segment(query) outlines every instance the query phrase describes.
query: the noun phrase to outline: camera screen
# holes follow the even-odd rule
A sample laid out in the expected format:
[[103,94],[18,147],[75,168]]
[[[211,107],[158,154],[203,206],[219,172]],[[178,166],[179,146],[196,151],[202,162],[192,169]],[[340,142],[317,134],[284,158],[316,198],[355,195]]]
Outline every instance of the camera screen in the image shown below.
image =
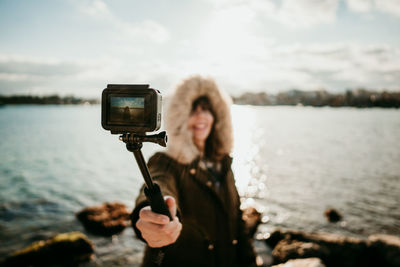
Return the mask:
[[120,124],[124,125],[131,124],[141,124],[145,123],[145,97],[122,97],[110,97],[110,110],[108,123],[113,124]]

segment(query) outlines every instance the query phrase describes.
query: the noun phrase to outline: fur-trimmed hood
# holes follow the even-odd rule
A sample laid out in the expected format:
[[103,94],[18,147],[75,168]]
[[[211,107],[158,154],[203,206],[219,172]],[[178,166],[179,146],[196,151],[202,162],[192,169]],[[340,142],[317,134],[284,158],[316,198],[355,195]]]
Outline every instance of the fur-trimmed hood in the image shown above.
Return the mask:
[[217,136],[221,142],[221,146],[219,149],[222,154],[230,154],[233,146],[233,134],[231,117],[230,112],[231,99],[226,93],[219,89],[213,79],[208,78],[204,78],[200,76],[192,76],[182,82],[176,89],[171,98],[166,111],[166,128],[168,135],[168,139],[167,154],[179,162],[185,164],[192,162],[196,157],[200,156],[200,152],[192,141],[192,132],[188,130],[187,126],[191,111],[193,101],[202,96],[207,96],[215,113],[214,124],[214,129]]

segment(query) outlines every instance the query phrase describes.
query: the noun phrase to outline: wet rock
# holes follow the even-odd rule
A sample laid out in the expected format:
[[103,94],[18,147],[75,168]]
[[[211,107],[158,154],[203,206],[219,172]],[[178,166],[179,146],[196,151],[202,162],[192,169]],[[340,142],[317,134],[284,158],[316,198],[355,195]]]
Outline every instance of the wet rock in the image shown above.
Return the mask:
[[400,266],[400,237],[396,236],[379,234],[375,234],[368,237],[369,249],[371,255],[375,255],[380,257],[371,257],[371,262],[376,266],[387,266],[389,267]]
[[274,260],[274,264],[281,263],[291,259],[310,257],[317,257],[321,259],[327,267],[333,266],[354,267],[361,266],[365,267],[374,266],[387,266],[389,267],[400,266],[400,237],[387,235],[371,235],[367,240],[349,237],[341,235],[322,233],[307,233],[300,231],[283,231],[278,229],[272,233],[266,243],[274,249],[272,253]]
[[301,258],[307,258],[311,257],[324,258],[329,254],[329,250],[326,246],[311,242],[304,242],[295,240],[285,239],[279,242],[274,249],[272,253],[273,258],[275,263],[285,262],[290,259]]
[[86,230],[94,234],[105,236],[110,236],[122,232],[126,227],[130,225],[130,213],[125,205],[117,202],[112,203],[108,203],[108,202],[101,205],[86,208],[77,213],[76,215],[79,221],[81,221]]
[[85,235],[79,232],[71,232],[57,235],[51,239],[36,242],[25,248],[17,251],[8,256],[4,261],[0,263],[0,266],[72,266],[76,265],[80,262],[89,260],[93,257],[94,249],[94,245],[89,241]]
[[319,258],[308,258],[304,259],[300,259],[290,260],[285,263],[283,263],[278,265],[274,265],[271,267],[325,267],[325,266],[321,261]]
[[[358,257],[364,253],[362,252],[355,252],[357,251],[356,247],[362,247],[359,243],[361,241],[342,236],[331,234],[321,234],[307,233],[300,231],[289,231],[277,230],[270,235],[275,239],[270,243],[277,243],[273,251],[274,264],[282,263],[292,259],[308,257],[318,257],[328,266],[355,266],[353,257]],[[352,258],[347,265],[347,257]],[[353,244],[354,248],[349,248]],[[344,260],[344,264],[340,263]]]
[[273,249],[278,243],[280,241],[285,238],[285,234],[279,229],[277,229],[269,235],[269,236],[265,241],[268,246]]
[[325,216],[329,222],[336,222],[340,221],[343,217],[337,210],[333,209],[329,209],[325,210],[324,214]]
[[257,211],[254,207],[250,207],[245,209],[242,211],[242,217],[245,223],[246,230],[250,237],[251,238],[253,237],[257,230],[258,225],[261,223],[261,213]]

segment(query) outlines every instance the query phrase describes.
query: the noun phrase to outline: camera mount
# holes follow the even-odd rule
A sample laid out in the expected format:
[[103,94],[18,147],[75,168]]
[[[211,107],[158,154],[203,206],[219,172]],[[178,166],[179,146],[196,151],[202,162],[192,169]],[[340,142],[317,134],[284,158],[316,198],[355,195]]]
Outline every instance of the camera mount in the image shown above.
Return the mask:
[[144,188],[144,192],[150,203],[151,208],[153,212],[162,214],[168,216],[172,220],[169,210],[162,196],[160,188],[156,183],[153,183],[151,176],[141,150],[144,142],[151,142],[156,143],[166,148],[167,136],[165,131],[158,134],[150,135],[141,135],[133,133],[127,133],[120,136],[119,139],[125,143],[127,150],[133,153],[145,181],[146,187]]

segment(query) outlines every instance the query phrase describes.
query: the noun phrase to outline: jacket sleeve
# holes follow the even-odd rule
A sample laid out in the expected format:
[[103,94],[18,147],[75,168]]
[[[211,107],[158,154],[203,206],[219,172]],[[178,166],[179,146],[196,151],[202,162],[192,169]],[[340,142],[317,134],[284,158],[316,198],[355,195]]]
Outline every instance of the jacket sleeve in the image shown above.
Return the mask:
[[256,267],[256,255],[252,242],[252,240],[247,231],[245,225],[245,223],[242,218],[242,212],[239,207],[238,217],[237,219],[238,231],[237,235],[238,241],[238,250],[239,260],[241,264],[241,266]]
[[[176,180],[172,173],[173,164],[167,160],[165,155],[161,153],[157,153],[149,159],[148,166],[149,170],[154,182],[159,185],[163,196],[170,196],[174,197],[176,202],[177,208],[177,216],[180,213],[178,200],[178,190],[176,184]],[[136,227],[136,223],[139,218],[139,213],[142,208],[150,205],[144,193],[144,185],[143,185],[136,200],[135,207],[132,212],[131,217],[132,226],[138,238],[145,242],[141,235],[140,231]]]
[[[237,226],[236,231],[237,243],[238,259],[241,265],[241,266],[256,267],[256,254],[252,242],[252,238],[248,232],[247,228],[245,227],[245,223],[242,217],[243,214],[240,208],[240,197],[236,188],[236,186],[234,186],[233,190],[235,197],[238,201],[236,208],[237,210],[236,224]],[[233,179],[233,174],[232,177]]]

